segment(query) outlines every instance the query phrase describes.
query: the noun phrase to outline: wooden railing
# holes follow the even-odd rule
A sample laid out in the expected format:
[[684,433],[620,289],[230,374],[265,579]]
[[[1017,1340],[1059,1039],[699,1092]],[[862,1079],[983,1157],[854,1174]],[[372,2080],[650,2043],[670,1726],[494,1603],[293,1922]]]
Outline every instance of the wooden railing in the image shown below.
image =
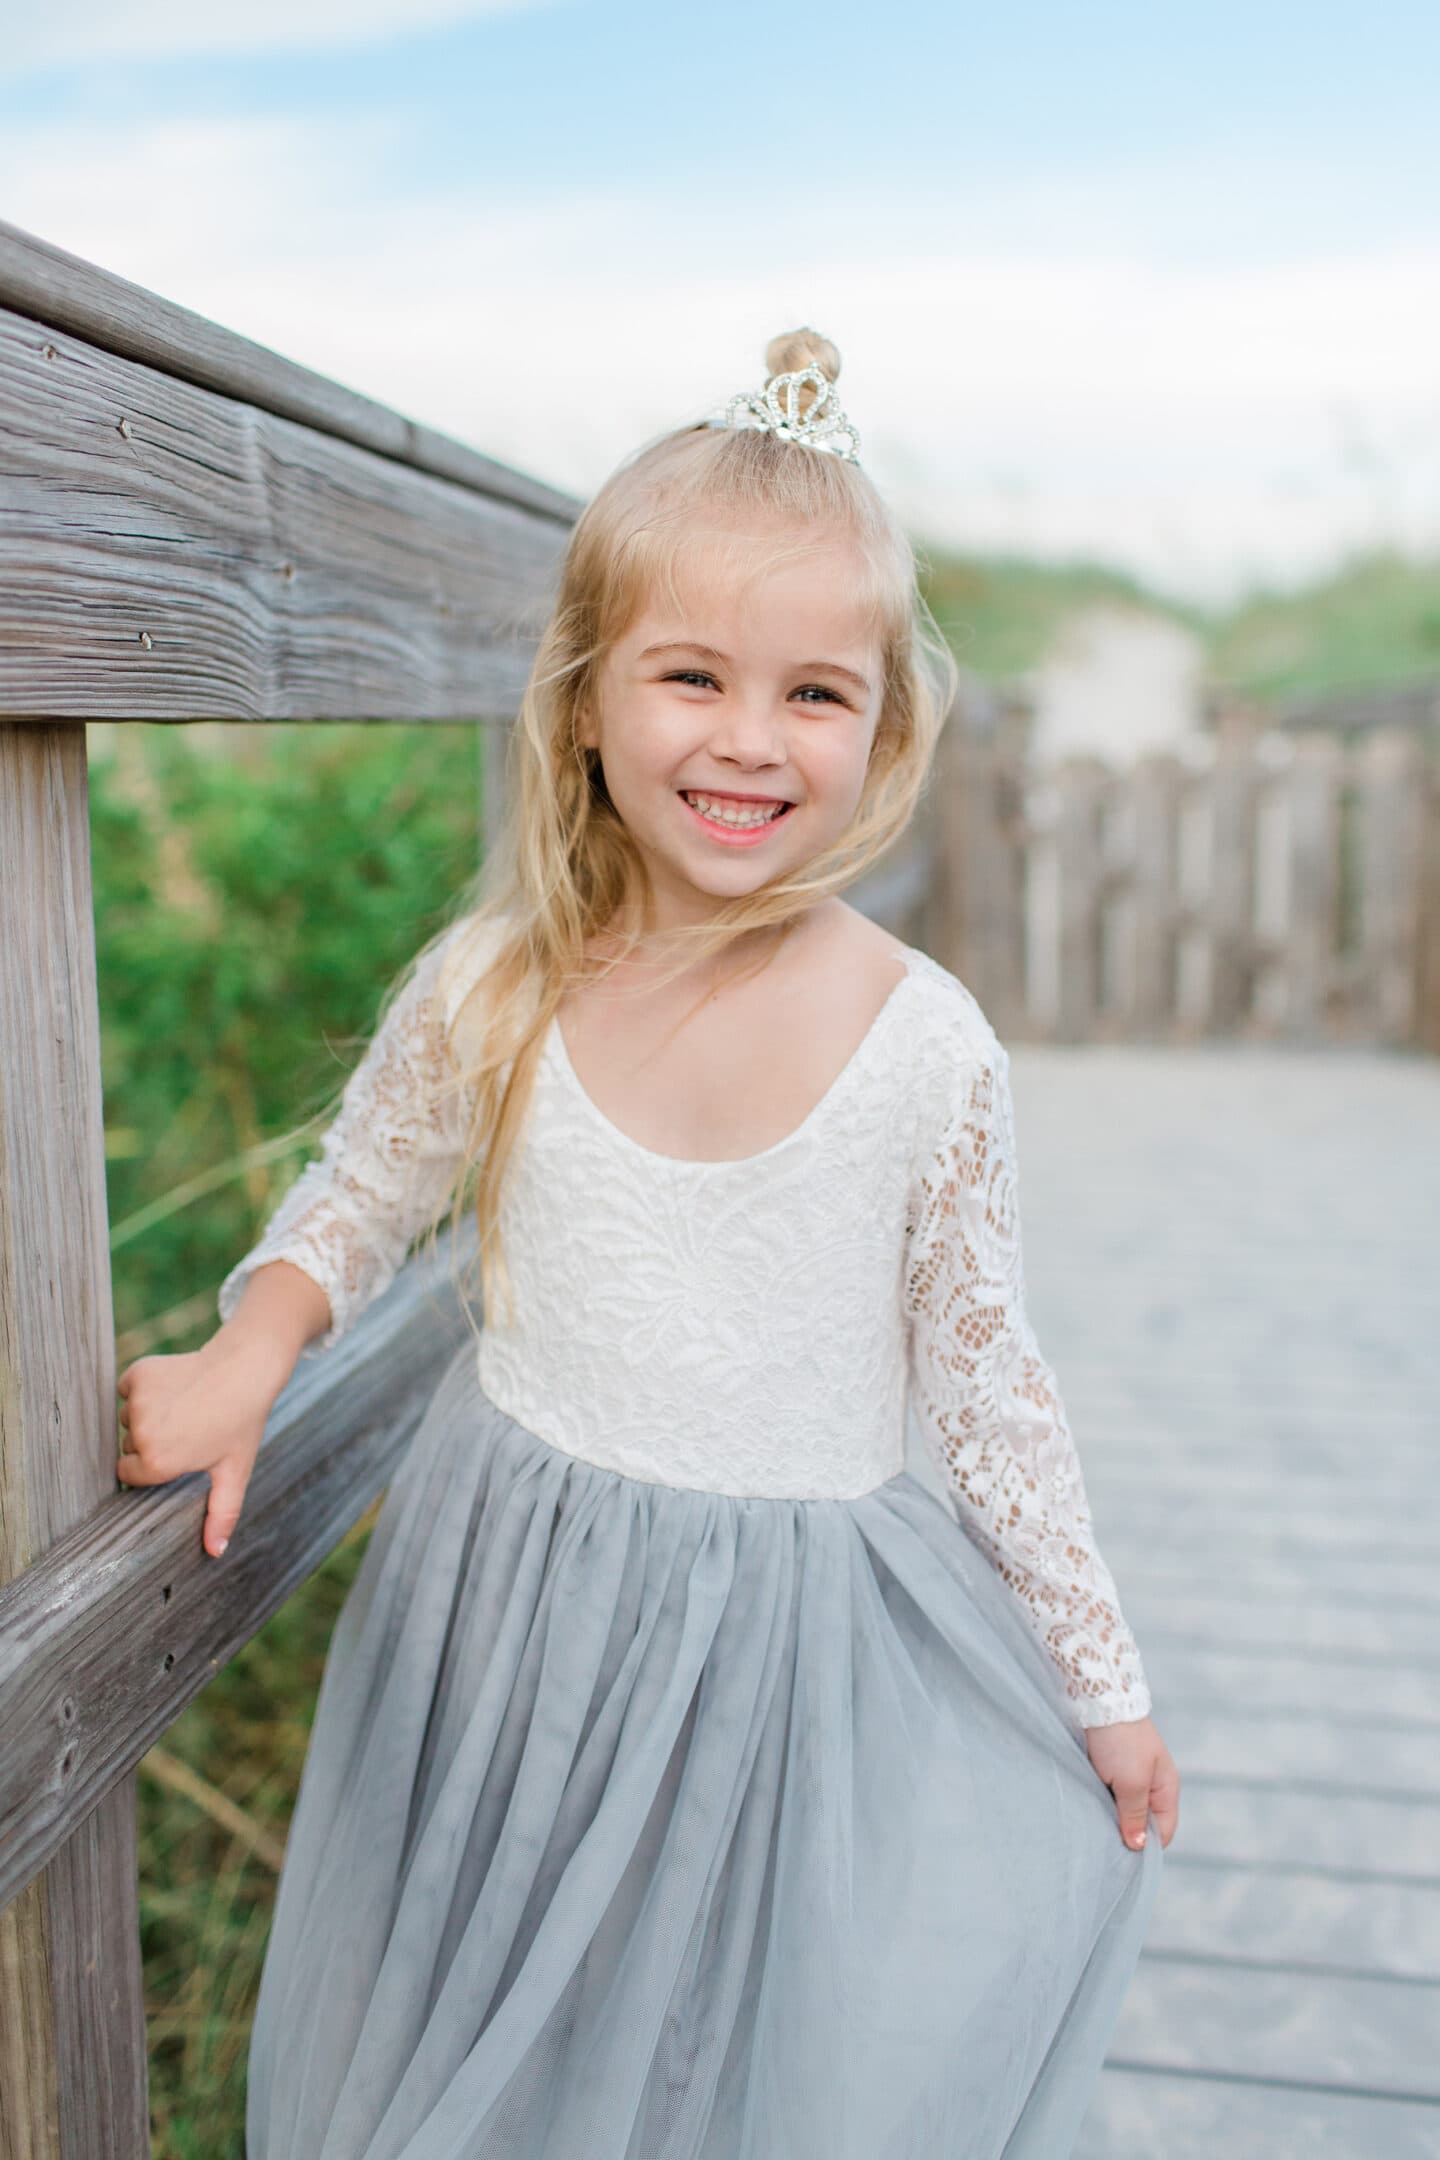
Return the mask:
[[[86,722],[473,720],[484,727],[493,816],[498,743],[524,684],[577,501],[3,223],[0,227],[0,1498],[0,2160],[139,2160],[150,2152],[135,1836],[135,1765],[191,1700],[322,1560],[390,1479],[447,1354],[468,1325],[448,1281],[449,1237],[433,1279],[417,1257],[333,1351],[300,1367],[274,1409],[246,1497],[244,1533],[219,1565],[199,1545],[209,1479],[198,1473],[152,1489],[116,1488],[117,1431],[86,761]],[[904,936],[923,941],[932,894],[932,817],[928,810],[874,878],[849,896]]]

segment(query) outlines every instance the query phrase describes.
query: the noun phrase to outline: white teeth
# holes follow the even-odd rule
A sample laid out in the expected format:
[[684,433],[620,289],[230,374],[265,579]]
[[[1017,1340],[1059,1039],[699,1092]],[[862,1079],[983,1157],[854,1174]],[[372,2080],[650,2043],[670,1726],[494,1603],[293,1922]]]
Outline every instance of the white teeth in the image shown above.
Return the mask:
[[787,805],[777,804],[767,810],[730,804],[705,795],[682,791],[685,799],[710,819],[737,828],[751,827],[772,822]]

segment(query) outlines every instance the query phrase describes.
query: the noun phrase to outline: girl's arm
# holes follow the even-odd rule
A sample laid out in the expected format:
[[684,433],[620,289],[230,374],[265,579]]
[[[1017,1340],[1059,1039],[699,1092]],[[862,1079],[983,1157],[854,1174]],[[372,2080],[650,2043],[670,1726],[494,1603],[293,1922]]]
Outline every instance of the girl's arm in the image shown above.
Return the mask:
[[275,1394],[281,1392],[306,1344],[330,1327],[331,1315],[328,1296],[313,1277],[283,1260],[268,1263],[256,1262],[231,1304],[231,1315],[219,1333],[237,1342],[252,1341],[257,1360],[268,1365],[276,1377]]
[[322,1154],[305,1168],[280,1200],[256,1245],[228,1273],[217,1292],[220,1320],[249,1326],[254,1300],[247,1299],[240,1323],[241,1298],[256,1271],[277,1260],[289,1261],[323,1291],[329,1311],[323,1317],[302,1315],[301,1326],[313,1332],[298,1354],[313,1355],[334,1343],[394,1279],[416,1234],[435,1217],[451,1193],[463,1158],[466,1116],[458,1070],[445,1035],[438,973],[447,948],[444,939],[424,952],[345,1086],[339,1111],[322,1139]]
[[923,1149],[912,1196],[906,1263],[912,1397],[926,1443],[956,1497],[962,1526],[1021,1601],[1031,1624],[1062,1674],[1078,1726],[1092,1727],[1147,1717],[1152,1704],[1138,1648],[1120,1610],[1114,1582],[1095,1542],[1078,1454],[1053,1373],[1039,1349],[1025,1309],[1015,1138],[1008,1054],[995,1037],[968,1054],[954,1079],[948,1114],[938,1135]]

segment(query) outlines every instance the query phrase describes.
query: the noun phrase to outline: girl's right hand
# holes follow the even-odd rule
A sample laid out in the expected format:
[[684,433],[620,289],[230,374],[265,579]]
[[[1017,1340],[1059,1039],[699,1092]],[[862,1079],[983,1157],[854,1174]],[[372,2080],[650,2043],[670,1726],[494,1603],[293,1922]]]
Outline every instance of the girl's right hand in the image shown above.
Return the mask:
[[274,1354],[257,1339],[223,1328],[193,1353],[143,1356],[127,1367],[118,1378],[120,1442],[116,1473],[121,1484],[140,1486],[165,1483],[191,1471],[206,1470],[210,1475],[209,1499],[202,1529],[202,1547],[214,1557],[222,1553],[237,1522],[269,1413],[289,1374],[278,1372]]

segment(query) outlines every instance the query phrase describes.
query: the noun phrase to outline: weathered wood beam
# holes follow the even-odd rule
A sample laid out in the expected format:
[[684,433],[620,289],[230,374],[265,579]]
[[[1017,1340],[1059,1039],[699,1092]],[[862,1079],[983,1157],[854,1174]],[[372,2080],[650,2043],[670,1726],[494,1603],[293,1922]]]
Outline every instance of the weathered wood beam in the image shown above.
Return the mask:
[[[108,1453],[104,1499],[0,1593],[0,1726],[7,1740],[0,1762],[0,1903],[15,1896],[119,1780],[129,1785],[134,1766],[208,1682],[313,1572],[394,1474],[448,1358],[472,1337],[448,1275],[451,1241],[443,1232],[433,1262],[423,1253],[412,1259],[389,1290],[324,1357],[302,1359],[271,1415],[229,1551],[219,1561],[203,1553],[200,1536],[210,1480],[200,1472],[154,1487],[120,1489]],[[474,1224],[466,1223],[456,1255],[462,1261],[474,1251]]]
[[[116,1438],[115,1356],[109,1267],[99,1029],[91,884],[85,729],[81,724],[21,728],[0,722],[0,1585],[20,1580],[71,1537],[114,1488]],[[44,1873],[0,1912],[0,2155],[5,2160],[144,2160],[150,2149],[136,1861],[134,1778],[112,1778]],[[62,1784],[82,1771],[82,1748],[61,1687],[50,1694],[43,1717],[50,1778]],[[22,1733],[0,1715],[6,1767],[21,1753]]]
[[519,506],[112,353],[10,311],[0,311],[0,437],[8,443],[0,522],[0,712],[8,719],[466,720],[512,715],[523,689],[569,528],[555,514]]

